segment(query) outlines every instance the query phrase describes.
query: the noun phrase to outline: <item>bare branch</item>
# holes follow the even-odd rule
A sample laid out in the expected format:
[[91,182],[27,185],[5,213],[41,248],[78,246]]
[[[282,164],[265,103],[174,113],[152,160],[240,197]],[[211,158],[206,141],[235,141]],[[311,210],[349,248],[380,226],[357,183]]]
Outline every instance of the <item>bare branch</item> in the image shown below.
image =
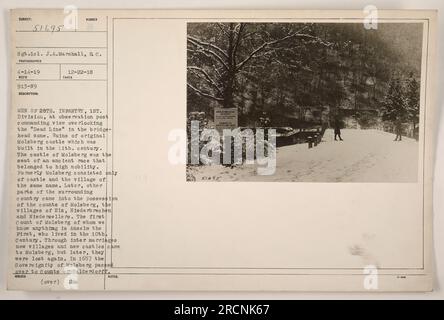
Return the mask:
[[197,49],[194,51],[199,52],[204,54],[208,57],[210,55],[215,58],[219,62],[228,70],[229,69],[224,59],[215,52],[206,48],[193,40],[189,39],[188,38],[189,43],[193,44],[192,45],[196,46]]
[[[220,87],[217,85],[216,81],[214,81],[204,69],[196,66],[188,66],[187,68],[196,72],[203,75],[205,80],[218,91],[219,94],[222,94]],[[199,76],[200,78],[202,77],[200,76]]]
[[269,47],[290,39],[295,38],[306,38],[315,40],[324,45],[329,46],[332,44],[317,37],[307,34],[300,33],[301,31],[305,29],[306,28],[304,28],[299,31],[295,33],[290,34],[280,39],[275,40],[271,41],[265,42],[261,45],[255,49],[241,62],[235,68],[240,69],[253,58],[257,57],[258,54],[265,49]]
[[224,99],[210,94],[211,93],[206,93],[200,90],[188,83],[187,82],[187,86],[192,89],[195,93],[203,97],[217,101],[221,102],[225,100]]
[[207,53],[201,49],[198,48],[194,49],[187,48],[187,51],[194,53],[199,53],[212,60],[215,57]]
[[268,47],[279,43],[296,36],[296,34],[291,34],[277,40],[265,42],[261,45],[255,49],[241,62],[237,65],[237,69],[240,69],[253,58],[260,52],[264,50],[264,49]]
[[216,24],[223,33],[227,36],[229,35],[228,33],[224,28],[224,23],[216,23]]
[[189,35],[186,37],[193,42],[194,42],[202,46],[205,46],[210,47],[215,50],[219,52],[220,54],[226,58],[228,58],[228,56],[226,52],[222,49],[215,45],[211,43],[205,42]]
[[[242,37],[242,33],[245,27],[245,24],[243,23],[239,23],[235,28],[236,37],[235,42],[233,49],[233,64],[236,65],[236,55],[238,47],[240,43]],[[237,28],[237,32],[236,30]]]

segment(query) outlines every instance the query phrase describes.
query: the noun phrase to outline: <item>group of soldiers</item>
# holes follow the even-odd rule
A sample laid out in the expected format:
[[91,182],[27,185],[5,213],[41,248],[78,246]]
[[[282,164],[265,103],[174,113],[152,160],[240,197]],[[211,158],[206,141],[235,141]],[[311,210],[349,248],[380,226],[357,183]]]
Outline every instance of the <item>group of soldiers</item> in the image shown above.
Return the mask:
[[[397,117],[395,121],[394,122],[394,127],[396,136],[394,140],[395,141],[402,141],[403,127],[403,125],[401,117]],[[341,129],[343,126],[342,122],[338,116],[334,120],[334,140],[337,141],[339,137],[339,141],[343,141],[343,140],[341,136]]]

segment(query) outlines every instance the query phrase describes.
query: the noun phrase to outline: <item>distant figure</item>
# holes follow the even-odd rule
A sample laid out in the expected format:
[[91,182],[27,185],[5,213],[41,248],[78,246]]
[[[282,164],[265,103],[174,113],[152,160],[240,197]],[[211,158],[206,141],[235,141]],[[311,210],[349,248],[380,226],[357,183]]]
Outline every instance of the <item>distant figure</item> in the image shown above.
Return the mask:
[[344,141],[343,140],[341,136],[341,122],[338,117],[336,117],[334,123],[334,140],[337,141],[337,137],[339,137],[339,140],[342,141]]
[[402,128],[403,130],[402,126],[402,122],[400,118],[401,117],[397,117],[397,119],[395,121],[395,129],[396,137],[394,141],[402,141]]

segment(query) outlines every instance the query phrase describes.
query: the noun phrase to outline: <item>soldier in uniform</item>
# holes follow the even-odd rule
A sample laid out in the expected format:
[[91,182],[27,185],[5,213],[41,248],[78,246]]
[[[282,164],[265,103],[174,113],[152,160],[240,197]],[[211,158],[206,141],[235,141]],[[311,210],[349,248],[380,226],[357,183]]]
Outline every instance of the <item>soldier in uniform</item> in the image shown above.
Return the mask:
[[395,121],[395,129],[396,137],[394,141],[402,141],[402,130],[403,132],[401,117],[398,116]]
[[338,140],[343,141],[342,137],[341,136],[341,128],[342,124],[339,118],[340,117],[336,117],[334,121],[334,140],[337,141],[338,136],[339,138],[340,139]]

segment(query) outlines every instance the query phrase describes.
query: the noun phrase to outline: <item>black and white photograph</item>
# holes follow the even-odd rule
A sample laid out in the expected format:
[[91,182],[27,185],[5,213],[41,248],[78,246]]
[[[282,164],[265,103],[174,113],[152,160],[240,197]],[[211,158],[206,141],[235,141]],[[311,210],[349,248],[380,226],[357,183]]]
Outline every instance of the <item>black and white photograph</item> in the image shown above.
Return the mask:
[[420,138],[422,134],[420,99],[423,46],[423,23],[381,22],[375,25],[360,23],[221,22],[187,23],[187,120],[188,151],[186,181],[354,182],[417,182],[420,153]]
[[[172,5],[153,8],[121,8],[115,3],[108,8],[72,4],[59,8],[48,5],[34,7],[25,0],[17,8],[12,0],[3,0],[4,59],[2,59],[3,135],[2,208],[3,246],[0,250],[4,277],[0,284],[0,297],[11,299],[150,298],[185,297],[188,302],[177,301],[164,308],[165,318],[239,316],[278,316],[289,312],[268,303],[267,299],[359,298],[442,298],[444,225],[441,221],[443,181],[442,77],[444,73],[441,29],[444,4],[427,7],[428,0],[406,7],[380,0],[374,3],[318,4],[267,4],[258,0],[249,5],[212,1],[213,9]],[[205,303],[218,297],[227,298],[226,302]]]

